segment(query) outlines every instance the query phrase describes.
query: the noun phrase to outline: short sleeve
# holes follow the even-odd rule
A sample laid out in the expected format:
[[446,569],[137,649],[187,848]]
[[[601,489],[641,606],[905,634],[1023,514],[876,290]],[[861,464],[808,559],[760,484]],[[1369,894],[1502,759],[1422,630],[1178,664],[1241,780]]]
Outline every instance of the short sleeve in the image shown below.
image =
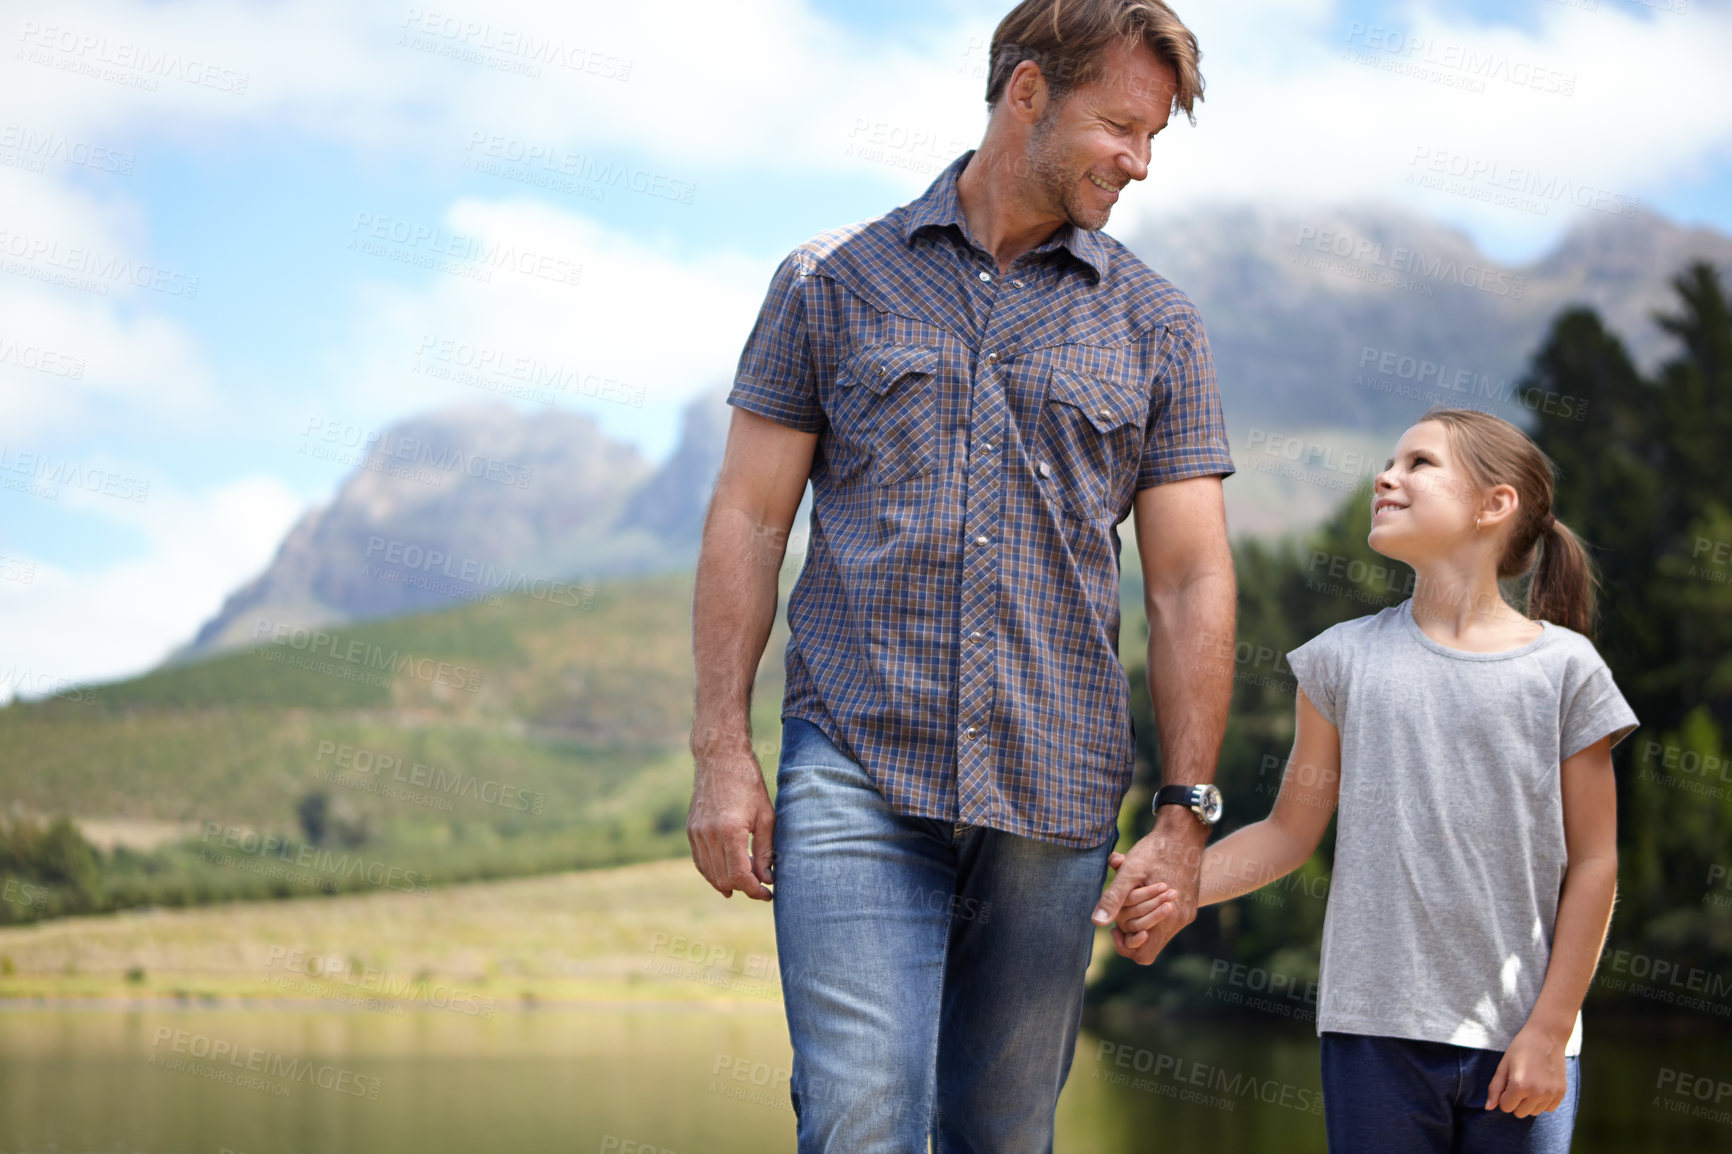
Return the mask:
[[1231,474],[1235,471],[1228,445],[1212,353],[1200,323],[1192,313],[1189,322],[1176,325],[1166,333],[1166,352],[1161,369],[1165,404],[1146,432],[1136,485],[1139,489],[1198,476]]
[[1300,689],[1320,714],[1334,726],[1340,729],[1340,669],[1339,636],[1336,630],[1330,629],[1288,653],[1287,660]]
[[1615,683],[1610,671],[1595,653],[1589,671],[1563,703],[1560,760],[1565,760],[1608,735],[1613,747],[1637,728],[1638,719]]
[[825,424],[819,401],[806,317],[804,256],[797,251],[783,260],[776,270],[757,319],[745,346],[726,402],[804,432],[819,432]]

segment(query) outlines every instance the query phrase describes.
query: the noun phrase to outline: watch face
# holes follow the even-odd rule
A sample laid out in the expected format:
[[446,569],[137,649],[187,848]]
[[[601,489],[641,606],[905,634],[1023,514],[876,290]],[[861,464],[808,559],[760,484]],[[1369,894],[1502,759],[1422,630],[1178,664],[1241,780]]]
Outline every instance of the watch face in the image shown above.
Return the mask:
[[1223,809],[1222,795],[1214,785],[1204,785],[1197,788],[1195,809],[1206,824],[1214,825],[1220,819]]

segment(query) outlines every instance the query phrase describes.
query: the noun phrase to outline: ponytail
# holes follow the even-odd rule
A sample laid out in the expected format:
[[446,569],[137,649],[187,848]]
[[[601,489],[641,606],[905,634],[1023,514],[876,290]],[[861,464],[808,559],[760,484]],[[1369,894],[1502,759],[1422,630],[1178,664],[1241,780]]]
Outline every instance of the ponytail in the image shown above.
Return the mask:
[[1542,519],[1538,534],[1539,554],[1528,588],[1527,617],[1546,620],[1586,635],[1592,635],[1595,610],[1595,577],[1593,563],[1584,545],[1572,531],[1548,512]]

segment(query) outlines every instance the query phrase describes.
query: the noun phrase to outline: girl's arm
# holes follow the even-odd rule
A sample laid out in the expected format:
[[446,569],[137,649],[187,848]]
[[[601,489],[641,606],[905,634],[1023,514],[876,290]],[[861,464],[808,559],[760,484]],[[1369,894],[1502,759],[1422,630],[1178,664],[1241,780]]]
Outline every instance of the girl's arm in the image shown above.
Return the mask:
[[1540,995],[1525,1024],[1502,1059],[1489,1087],[1487,1109],[1500,1108],[1521,1118],[1557,1108],[1566,1093],[1564,1052],[1605,942],[1616,892],[1616,797],[1609,738],[1603,738],[1561,763],[1561,778],[1567,863],[1554,930],[1550,959]]
[[[1338,730],[1317,711],[1302,691],[1297,692],[1295,741],[1277,798],[1268,818],[1239,829],[1204,852],[1198,905],[1219,903],[1250,892],[1291,872],[1310,858],[1322,838],[1337,803],[1339,788],[1340,746]],[[1175,904],[1165,884],[1157,883],[1131,892],[1117,924],[1126,948],[1134,949],[1146,940],[1147,931],[1172,912]]]

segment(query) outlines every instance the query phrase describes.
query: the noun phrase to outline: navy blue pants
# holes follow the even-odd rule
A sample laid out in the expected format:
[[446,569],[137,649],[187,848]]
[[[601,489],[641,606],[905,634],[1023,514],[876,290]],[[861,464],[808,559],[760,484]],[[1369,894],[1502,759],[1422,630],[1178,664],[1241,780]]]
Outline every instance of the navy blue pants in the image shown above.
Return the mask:
[[1580,1082],[1579,1057],[1566,1058],[1568,1090],[1558,1109],[1523,1119],[1501,1110],[1485,1110],[1490,1083],[1503,1054],[1499,1052],[1407,1039],[1327,1032],[1322,1035],[1322,1079],[1329,1154],[1568,1154],[1579,1096]]

